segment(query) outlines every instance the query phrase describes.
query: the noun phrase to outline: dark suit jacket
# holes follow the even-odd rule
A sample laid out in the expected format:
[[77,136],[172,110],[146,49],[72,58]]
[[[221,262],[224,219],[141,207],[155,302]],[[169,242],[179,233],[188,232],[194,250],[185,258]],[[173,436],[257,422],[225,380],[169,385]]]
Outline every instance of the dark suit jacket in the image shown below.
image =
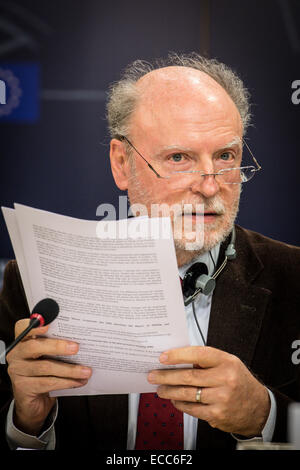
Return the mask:
[[[299,367],[291,361],[293,340],[300,338],[300,298],[299,291],[300,269],[300,249],[267,238],[262,235],[237,227],[237,238],[236,242],[237,256],[236,260],[230,261],[217,281],[217,285],[213,297],[209,326],[207,344],[237,355],[248,367],[256,377],[273,391],[277,404],[277,418],[273,442],[285,442],[287,438],[287,409],[290,401],[300,401],[300,386]],[[64,397],[59,398],[59,413],[55,427],[58,449],[126,449],[128,401],[127,395]],[[16,261],[11,261],[5,271],[4,284],[0,299],[0,337],[8,344],[14,339],[14,323],[19,319],[29,315],[28,309]],[[219,448],[234,449],[237,443],[230,434],[211,428],[206,422],[198,420],[197,448]],[[12,396],[9,378],[6,372],[6,366],[1,366],[0,443],[2,448],[6,446],[5,431],[5,423],[8,406]],[[223,260],[225,247],[221,246],[219,264]]]

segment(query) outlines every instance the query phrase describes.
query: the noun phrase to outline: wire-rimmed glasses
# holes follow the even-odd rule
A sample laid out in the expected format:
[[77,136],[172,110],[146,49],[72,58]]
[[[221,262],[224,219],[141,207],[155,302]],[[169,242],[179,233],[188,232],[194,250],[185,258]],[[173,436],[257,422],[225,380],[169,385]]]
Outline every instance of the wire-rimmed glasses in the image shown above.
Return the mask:
[[220,159],[219,167],[214,173],[204,173],[200,170],[196,169],[197,163],[195,159],[190,159],[180,166],[180,170],[173,171],[169,169],[167,165],[163,162],[159,164],[157,162],[157,169],[154,168],[129,140],[126,136],[122,135],[117,138],[122,141],[126,141],[129,146],[142,158],[158,178],[165,179],[178,184],[187,184],[190,179],[196,174],[200,177],[214,176],[215,180],[224,184],[239,184],[247,182],[251,180],[257,171],[261,170],[261,166],[256,159],[244,139],[243,142],[250,154],[255,165],[251,165],[229,168],[222,168],[222,162]]

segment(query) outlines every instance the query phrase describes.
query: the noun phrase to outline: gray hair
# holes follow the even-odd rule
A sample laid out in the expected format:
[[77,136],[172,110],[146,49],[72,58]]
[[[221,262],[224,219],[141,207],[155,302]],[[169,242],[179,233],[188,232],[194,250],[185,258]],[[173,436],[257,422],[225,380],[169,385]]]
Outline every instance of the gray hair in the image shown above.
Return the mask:
[[184,54],[170,53],[167,58],[161,59],[157,59],[151,63],[140,60],[136,60],[126,68],[120,80],[112,84],[109,90],[107,106],[107,116],[109,131],[112,138],[120,136],[129,136],[130,118],[136,106],[139,96],[135,85],[138,80],[145,75],[150,72],[157,69],[170,66],[178,66],[194,68],[205,73],[215,80],[229,95],[239,111],[243,125],[244,135],[251,119],[249,99],[250,95],[242,81],[232,69],[215,59],[208,59],[196,53]]

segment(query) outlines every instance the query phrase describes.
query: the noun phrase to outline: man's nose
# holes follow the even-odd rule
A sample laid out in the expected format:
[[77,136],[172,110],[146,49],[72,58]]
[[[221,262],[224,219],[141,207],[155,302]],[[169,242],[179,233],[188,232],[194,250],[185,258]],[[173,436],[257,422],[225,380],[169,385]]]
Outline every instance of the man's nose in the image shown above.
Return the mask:
[[220,188],[218,183],[216,180],[215,175],[210,173],[208,174],[196,173],[194,177],[192,182],[191,187],[192,192],[196,193],[200,194],[199,193],[205,197],[212,197],[217,194]]

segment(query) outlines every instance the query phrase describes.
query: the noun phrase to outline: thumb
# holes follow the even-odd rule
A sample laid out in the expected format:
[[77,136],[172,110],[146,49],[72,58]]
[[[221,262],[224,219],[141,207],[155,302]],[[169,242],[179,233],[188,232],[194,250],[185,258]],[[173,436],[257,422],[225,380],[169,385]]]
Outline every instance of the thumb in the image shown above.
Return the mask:
[[[15,325],[15,338],[18,336],[29,326],[30,322],[30,318],[23,318],[25,319],[18,320]],[[49,325],[46,326],[34,328],[26,335],[26,337],[30,337],[38,335],[42,335],[46,333],[48,331]]]

